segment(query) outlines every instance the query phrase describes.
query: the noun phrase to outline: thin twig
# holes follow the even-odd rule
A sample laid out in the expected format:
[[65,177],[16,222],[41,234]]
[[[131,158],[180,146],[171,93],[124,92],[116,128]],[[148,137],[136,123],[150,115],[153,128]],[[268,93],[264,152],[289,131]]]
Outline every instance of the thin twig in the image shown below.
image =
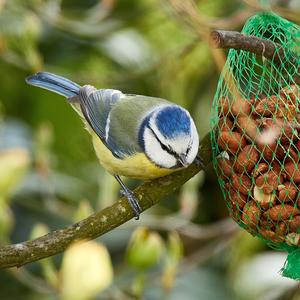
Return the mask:
[[289,49],[284,48],[283,46],[267,39],[261,38],[251,35],[247,35],[233,31],[229,31],[215,30],[211,32],[211,45],[216,48],[229,49],[243,50],[248,52],[253,53],[258,56],[264,57],[279,65],[285,65],[287,70],[287,65],[292,66],[292,65],[296,66],[298,71],[293,78],[296,84],[300,84],[300,76],[298,75],[300,70],[299,62],[299,58],[298,54]]
[[253,53],[260,56],[263,56],[268,59],[273,60],[277,62],[281,62],[285,56],[285,52],[281,45],[275,43],[269,40],[260,38],[255,36],[247,35],[238,32],[232,31],[228,31],[216,30],[211,32],[211,38],[213,42],[213,46],[216,48],[231,49],[242,50]]

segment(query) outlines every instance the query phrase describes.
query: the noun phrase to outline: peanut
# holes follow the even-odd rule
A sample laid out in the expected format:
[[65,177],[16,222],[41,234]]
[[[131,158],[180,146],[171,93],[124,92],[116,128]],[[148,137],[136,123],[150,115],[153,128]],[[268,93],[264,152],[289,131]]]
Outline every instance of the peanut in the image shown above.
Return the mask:
[[235,99],[232,104],[231,109],[232,112],[234,116],[249,115],[251,111],[251,105],[250,101],[249,101],[245,99],[241,98],[239,99]]
[[218,114],[221,115],[226,116],[228,114],[230,107],[230,100],[226,97],[222,97],[219,99]]
[[228,191],[228,197],[230,202],[231,202],[234,207],[238,206],[237,208],[241,210],[243,209],[247,201],[247,196],[241,193],[237,193],[234,189],[230,188]]
[[264,163],[261,163],[257,166],[256,166],[252,172],[252,176],[255,178],[259,177],[258,176],[263,174],[268,171],[269,167],[268,168],[268,164]]
[[251,192],[252,184],[251,179],[245,175],[241,175],[233,174],[232,177],[232,183],[234,188],[236,192],[239,192],[245,195],[247,195]]
[[276,234],[276,233],[270,230],[260,229],[259,232],[259,234],[261,234],[263,238],[269,241],[271,241],[275,243],[279,243],[284,241],[284,237]]
[[255,147],[251,145],[246,145],[241,151],[238,156],[236,161],[234,165],[234,168],[236,172],[241,173],[244,171],[248,172],[249,173],[251,172],[257,162],[259,158],[259,154]]
[[261,213],[261,211],[260,209],[255,202],[256,201],[249,201],[245,206],[243,210],[242,219],[243,223],[247,226],[251,228],[252,227],[256,227],[254,226],[258,225]]
[[271,170],[257,177],[255,182],[258,187],[259,188],[263,190],[265,194],[270,194],[275,190],[276,190],[278,186],[282,181],[283,180],[281,176],[272,170]]
[[263,99],[259,102],[258,103],[255,108],[255,113],[260,116],[270,117],[275,113],[278,108],[278,104],[280,100],[275,96],[270,96],[269,98],[265,98]]
[[278,192],[278,197],[280,201],[286,202],[293,201],[295,198],[298,192],[297,188],[293,183],[289,182],[284,182],[283,184],[278,186],[279,194]]
[[300,246],[300,234],[298,233],[291,233],[287,234],[287,235],[285,240],[287,244],[292,245]]
[[287,162],[285,165],[285,171],[287,175],[288,178],[293,180],[294,183],[300,183],[300,165],[299,163],[297,164],[293,162]]
[[233,173],[233,168],[230,162],[231,161],[224,157],[219,157],[217,160],[217,164],[220,171],[223,176],[225,175],[227,177],[231,177],[231,176]]
[[287,221],[289,230],[291,232],[295,232],[299,233],[300,229],[300,215],[297,215],[292,218],[292,219]]
[[266,209],[268,208],[275,203],[275,194],[268,194],[264,193],[264,191],[257,186],[254,187],[253,195],[254,199],[259,205],[261,207],[264,209]]
[[270,217],[273,221],[277,221],[286,220],[290,218],[292,216],[299,214],[299,210],[293,206],[291,205],[286,204],[284,205],[276,205],[273,207],[268,209],[264,214],[266,218]]
[[233,123],[229,117],[224,117],[220,118],[218,125],[218,128],[221,132],[226,131],[232,131],[233,127]]
[[218,144],[222,150],[228,151],[234,154],[236,153],[246,145],[246,141],[245,139],[240,133],[236,132],[230,132],[224,131],[220,133],[218,140]]

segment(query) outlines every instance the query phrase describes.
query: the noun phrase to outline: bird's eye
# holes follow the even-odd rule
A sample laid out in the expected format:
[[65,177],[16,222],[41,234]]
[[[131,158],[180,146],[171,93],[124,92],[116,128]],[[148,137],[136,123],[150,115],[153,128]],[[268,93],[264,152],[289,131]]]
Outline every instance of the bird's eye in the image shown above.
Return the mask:
[[190,151],[191,149],[191,146],[189,146],[186,152],[187,155]]
[[179,156],[174,152],[170,146],[168,146],[164,145],[166,144],[160,143],[162,149],[167,152],[171,155],[175,157]]
[[161,143],[161,148],[165,151],[169,152],[169,148],[165,145]]

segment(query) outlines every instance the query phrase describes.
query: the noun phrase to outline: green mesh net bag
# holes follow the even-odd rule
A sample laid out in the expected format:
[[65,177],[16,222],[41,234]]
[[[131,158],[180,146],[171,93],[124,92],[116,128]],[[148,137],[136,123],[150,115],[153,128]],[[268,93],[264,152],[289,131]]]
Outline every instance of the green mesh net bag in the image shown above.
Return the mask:
[[273,56],[265,58],[264,52],[271,49],[263,49],[262,55],[252,53],[248,51],[231,49],[219,81],[214,101],[211,121],[212,131],[213,159],[219,182],[232,218],[241,226],[253,235],[262,239],[273,248],[290,252],[282,271],[283,276],[300,280],[300,274],[300,92],[300,27],[272,13],[262,13],[256,15],[248,20],[243,29],[242,33],[271,41],[274,46]]

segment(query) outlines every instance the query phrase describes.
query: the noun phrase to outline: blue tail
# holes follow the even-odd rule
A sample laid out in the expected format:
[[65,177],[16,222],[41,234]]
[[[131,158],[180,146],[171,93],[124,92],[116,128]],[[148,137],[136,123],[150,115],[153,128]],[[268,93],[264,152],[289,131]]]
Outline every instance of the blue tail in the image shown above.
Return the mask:
[[65,78],[51,73],[45,72],[39,72],[26,78],[26,83],[30,84],[31,85],[43,88],[51,91],[66,97],[68,98],[71,97],[78,95],[80,90],[81,86]]

